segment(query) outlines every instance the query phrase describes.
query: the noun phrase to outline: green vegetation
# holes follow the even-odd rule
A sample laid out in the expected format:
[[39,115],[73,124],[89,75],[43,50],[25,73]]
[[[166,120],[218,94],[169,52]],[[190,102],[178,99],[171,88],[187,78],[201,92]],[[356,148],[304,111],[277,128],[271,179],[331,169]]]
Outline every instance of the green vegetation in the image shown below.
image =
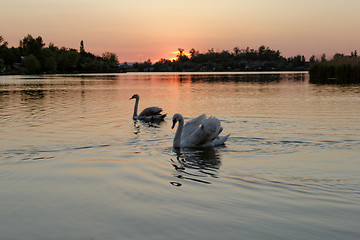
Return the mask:
[[329,62],[324,58],[319,62],[312,64],[309,70],[310,78],[310,83],[319,83],[342,84],[360,84],[360,59],[357,55],[357,51],[354,51],[350,56],[346,56],[343,54],[335,54],[333,58]]
[[20,41],[19,47],[13,47],[9,48],[7,41],[6,43],[1,35],[0,38],[0,74],[30,74],[53,73],[80,73],[84,72],[88,73],[121,72],[122,70],[118,65],[118,59],[115,54],[108,52],[104,53],[101,57],[97,56],[85,51],[84,42],[80,41],[80,51],[63,47],[60,48],[51,43],[46,48],[41,36],[34,38],[30,35],[28,35]]

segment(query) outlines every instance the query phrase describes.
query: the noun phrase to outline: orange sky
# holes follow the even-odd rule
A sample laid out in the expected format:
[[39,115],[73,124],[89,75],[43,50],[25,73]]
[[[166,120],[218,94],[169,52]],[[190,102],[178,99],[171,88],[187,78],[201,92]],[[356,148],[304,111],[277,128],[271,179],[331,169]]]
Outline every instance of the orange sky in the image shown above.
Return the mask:
[[360,0],[352,0],[221,0],[104,0],[1,0],[0,15],[0,33],[10,46],[18,46],[19,41],[29,33],[34,37],[41,36],[46,44],[52,43],[60,47],[64,46],[78,49],[82,39],[85,44],[85,50],[98,55],[108,51],[116,53],[121,62],[144,61],[148,59],[154,60],[175,57],[173,52],[180,48],[189,51],[192,47],[203,53],[212,48],[216,51],[225,50],[232,51],[234,47],[247,48],[257,48],[261,45],[268,46],[272,49],[279,50],[283,56],[288,57],[300,54],[308,58],[312,55],[320,56],[324,52],[329,58],[335,53],[341,53],[350,54],[351,51],[360,50]]

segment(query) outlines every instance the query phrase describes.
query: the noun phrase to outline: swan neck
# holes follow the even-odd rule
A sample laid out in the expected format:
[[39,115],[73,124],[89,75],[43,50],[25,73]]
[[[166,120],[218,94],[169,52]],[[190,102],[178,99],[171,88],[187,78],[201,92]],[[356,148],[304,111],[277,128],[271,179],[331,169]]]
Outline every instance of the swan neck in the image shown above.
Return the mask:
[[181,141],[182,132],[183,130],[184,120],[181,118],[178,123],[178,127],[176,132],[175,135],[173,142],[173,147],[180,147]]
[[133,118],[137,117],[137,113],[138,109],[139,98],[136,98],[134,109]]

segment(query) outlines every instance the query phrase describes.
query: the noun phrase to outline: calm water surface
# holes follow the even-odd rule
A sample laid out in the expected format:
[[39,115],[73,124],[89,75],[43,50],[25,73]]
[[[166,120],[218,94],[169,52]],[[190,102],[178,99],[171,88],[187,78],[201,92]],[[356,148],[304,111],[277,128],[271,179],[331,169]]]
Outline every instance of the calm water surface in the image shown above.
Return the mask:
[[[111,75],[0,76],[0,238],[17,240],[80,239],[114,240],[119,239],[285,239],[360,239],[360,86],[316,85],[308,84],[308,73],[249,74],[135,74]],[[172,142],[175,131],[170,128],[173,113],[181,113],[187,120],[203,113],[220,118],[225,134],[232,133],[225,146],[206,149],[173,149]],[[134,101],[128,99],[135,93],[140,94],[140,107],[161,106],[168,115],[163,123],[133,122],[132,117]]]

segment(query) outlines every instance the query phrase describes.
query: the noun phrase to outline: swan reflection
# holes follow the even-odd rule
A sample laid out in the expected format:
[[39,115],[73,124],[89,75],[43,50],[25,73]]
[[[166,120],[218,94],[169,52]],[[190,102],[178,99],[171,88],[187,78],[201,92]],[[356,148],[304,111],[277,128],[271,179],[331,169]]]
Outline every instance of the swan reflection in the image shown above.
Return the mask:
[[171,175],[179,180],[170,182],[173,186],[182,186],[181,180],[187,180],[207,184],[211,184],[211,178],[217,178],[218,170],[221,164],[221,160],[220,155],[216,148],[193,148],[189,149],[183,148],[174,148],[174,152],[176,153],[176,160],[170,158],[171,164],[174,168],[176,172]]
[[161,124],[165,123],[164,122],[163,120],[154,120],[150,121],[142,120],[134,120],[134,129],[133,133],[136,135],[141,133],[141,128],[145,129],[154,128],[160,128]]

